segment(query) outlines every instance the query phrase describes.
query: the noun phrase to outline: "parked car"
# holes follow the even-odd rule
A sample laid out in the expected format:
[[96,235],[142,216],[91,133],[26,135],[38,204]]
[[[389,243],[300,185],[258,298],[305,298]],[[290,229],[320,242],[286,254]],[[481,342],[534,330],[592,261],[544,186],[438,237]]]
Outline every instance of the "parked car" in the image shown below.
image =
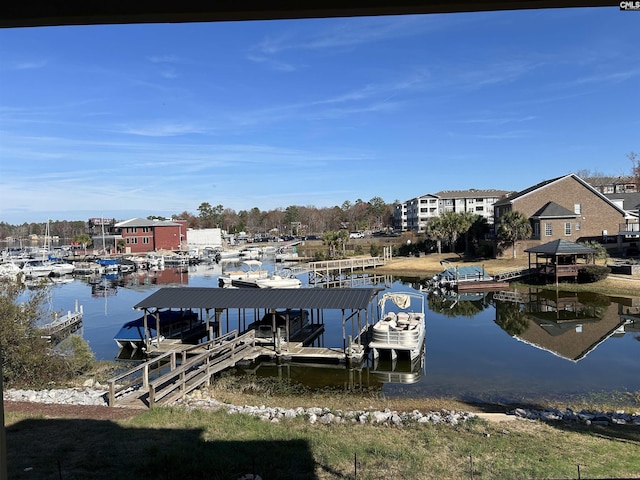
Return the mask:
[[350,232],[349,237],[351,239],[353,239],[364,238],[364,234],[361,232]]

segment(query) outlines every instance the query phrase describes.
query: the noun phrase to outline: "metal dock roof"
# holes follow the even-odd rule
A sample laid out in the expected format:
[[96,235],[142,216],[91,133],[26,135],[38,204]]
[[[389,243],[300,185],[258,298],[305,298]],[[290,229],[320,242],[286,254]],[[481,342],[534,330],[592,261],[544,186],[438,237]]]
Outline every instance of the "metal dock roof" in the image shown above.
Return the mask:
[[136,309],[189,308],[193,309],[200,308],[206,309],[221,308],[225,309],[234,308],[279,308],[334,309],[349,309],[362,310],[367,309],[371,301],[379,290],[378,288],[346,288],[324,289],[307,288],[297,289],[263,289],[241,288],[233,289],[196,287],[162,288],[132,307]]

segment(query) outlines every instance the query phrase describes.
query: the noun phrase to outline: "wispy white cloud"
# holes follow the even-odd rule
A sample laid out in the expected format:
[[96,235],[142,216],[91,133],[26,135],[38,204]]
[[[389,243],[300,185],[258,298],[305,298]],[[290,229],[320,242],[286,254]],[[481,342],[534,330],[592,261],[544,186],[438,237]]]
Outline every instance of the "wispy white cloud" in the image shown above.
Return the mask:
[[193,134],[201,134],[205,132],[205,129],[196,125],[188,123],[174,123],[169,122],[163,123],[149,124],[145,126],[123,126],[120,131],[126,134],[149,137],[170,137]]
[[15,64],[13,67],[16,70],[30,70],[39,69],[43,68],[47,66],[48,62],[47,60],[38,60],[36,61],[23,61]]

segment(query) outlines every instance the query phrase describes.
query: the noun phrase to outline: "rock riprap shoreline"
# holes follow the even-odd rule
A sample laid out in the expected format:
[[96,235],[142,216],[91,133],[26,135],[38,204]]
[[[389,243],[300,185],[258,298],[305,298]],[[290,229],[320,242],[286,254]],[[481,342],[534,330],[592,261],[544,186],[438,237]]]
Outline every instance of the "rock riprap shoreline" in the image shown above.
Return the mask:
[[[258,417],[265,421],[276,423],[289,419],[304,417],[312,424],[355,423],[399,426],[416,424],[446,424],[454,426],[479,416],[471,412],[444,410],[433,412],[422,412],[415,410],[408,412],[399,412],[388,409],[376,410],[343,411],[317,407],[307,408],[288,408],[244,405],[240,406],[221,402],[211,397],[201,390],[195,390],[173,404],[189,409],[225,410],[230,414],[244,414]],[[552,409],[532,409],[516,408],[505,413],[524,420],[550,422],[571,422],[589,425],[629,425],[640,426],[640,412],[631,413],[622,411],[609,412],[575,411],[570,408],[564,410]],[[5,391],[3,397],[5,401],[29,402],[50,404],[107,406],[108,392],[105,388],[75,388],[34,390],[26,389],[11,389]]]

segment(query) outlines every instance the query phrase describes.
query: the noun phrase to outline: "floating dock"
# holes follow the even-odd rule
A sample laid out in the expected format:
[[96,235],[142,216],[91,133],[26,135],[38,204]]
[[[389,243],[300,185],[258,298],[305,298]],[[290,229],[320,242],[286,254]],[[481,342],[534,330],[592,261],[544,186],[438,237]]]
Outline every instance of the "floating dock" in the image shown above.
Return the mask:
[[64,315],[60,316],[56,311],[54,314],[54,319],[49,323],[39,326],[41,333],[41,337],[48,340],[50,342],[58,342],[77,330],[81,327],[83,315],[83,308],[78,306],[78,301],[75,301],[75,311],[69,311]]

